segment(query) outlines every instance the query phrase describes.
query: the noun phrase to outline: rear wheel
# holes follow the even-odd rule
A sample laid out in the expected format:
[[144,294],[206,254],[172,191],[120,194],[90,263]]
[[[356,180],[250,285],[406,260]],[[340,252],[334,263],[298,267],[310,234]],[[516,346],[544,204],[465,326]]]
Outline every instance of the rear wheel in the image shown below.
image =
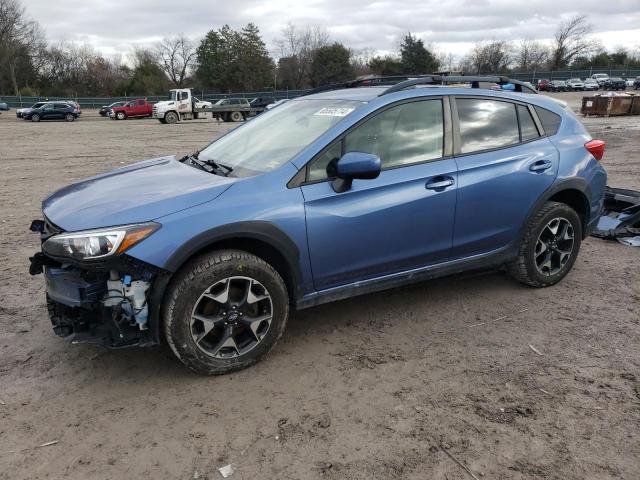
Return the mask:
[[233,250],[212,252],[196,258],[182,269],[170,287],[164,309],[164,329],[166,338],[174,354],[190,369],[202,374],[224,374],[250,366],[271,350],[281,336],[285,328],[289,310],[286,287],[280,275],[267,263],[255,256],[245,252]]
[[582,224],[576,212],[566,204],[555,202],[547,202],[530,221],[522,241],[517,259],[508,266],[510,273],[519,281],[528,285],[539,287],[550,286],[560,281],[570,271],[578,256],[582,237]]
[[73,114],[69,113],[68,112],[65,116],[65,121],[69,122],[73,122],[75,120],[75,116]]
[[165,122],[169,124],[173,124],[178,122],[178,115],[174,112],[167,112],[164,118]]

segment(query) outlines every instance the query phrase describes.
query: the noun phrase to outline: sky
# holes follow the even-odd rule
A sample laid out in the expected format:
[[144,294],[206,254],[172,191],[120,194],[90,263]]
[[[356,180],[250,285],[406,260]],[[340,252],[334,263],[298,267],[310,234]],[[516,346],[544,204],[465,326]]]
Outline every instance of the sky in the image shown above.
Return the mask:
[[237,29],[249,22],[257,23],[270,51],[277,57],[276,42],[288,21],[296,25],[320,25],[326,27],[332,38],[354,49],[373,48],[378,54],[396,51],[403,35],[409,31],[431,44],[440,52],[463,56],[475,42],[482,40],[506,40],[517,41],[524,38],[551,40],[558,23],[577,14],[587,14],[594,28],[594,34],[609,50],[621,45],[636,51],[640,48],[640,0],[404,0],[394,1],[348,0],[225,0],[22,0],[28,14],[43,26],[51,42],[67,41],[90,45],[105,55],[127,55],[134,45],[150,45],[164,37],[182,33],[197,40],[208,31],[228,24]]

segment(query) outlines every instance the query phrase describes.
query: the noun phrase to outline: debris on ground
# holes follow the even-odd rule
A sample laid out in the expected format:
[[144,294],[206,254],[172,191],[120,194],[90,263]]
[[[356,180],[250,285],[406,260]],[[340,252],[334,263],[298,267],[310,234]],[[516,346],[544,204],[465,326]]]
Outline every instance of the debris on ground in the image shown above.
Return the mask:
[[631,246],[640,246],[640,192],[626,189],[607,187],[605,192],[604,209],[603,213],[599,220],[596,228],[591,234],[592,236],[607,240],[616,240],[623,244]]
[[480,480],[479,478],[460,461],[456,458],[450,453],[441,445],[440,444],[440,449],[448,456],[457,464],[469,474],[472,478],[476,480]]
[[510,314],[502,316],[492,320],[487,321],[474,324],[468,325],[469,328],[484,325],[488,323],[492,323],[506,319],[512,316],[518,315],[527,311],[528,311],[528,307],[513,314]]
[[324,475],[325,474],[333,467],[332,463],[328,462],[319,462],[318,465],[319,471],[320,469],[320,473]]
[[542,353],[532,345],[530,344],[529,343],[528,347],[539,356],[543,356],[543,353]]
[[37,448],[40,448],[54,445],[60,442],[58,440],[54,440],[54,441],[47,442],[38,446]]
[[227,478],[231,476],[234,472],[234,468],[232,464],[231,464],[224,466],[217,469],[222,476],[223,478]]

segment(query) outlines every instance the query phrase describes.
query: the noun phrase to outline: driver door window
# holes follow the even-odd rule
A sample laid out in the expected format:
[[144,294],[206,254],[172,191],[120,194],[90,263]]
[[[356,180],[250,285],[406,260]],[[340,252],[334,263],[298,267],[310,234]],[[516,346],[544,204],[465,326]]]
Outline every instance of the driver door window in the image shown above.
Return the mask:
[[374,154],[380,157],[383,170],[434,160],[443,157],[444,139],[444,124],[442,100],[437,99],[404,103],[387,109],[371,118],[347,134],[343,139],[332,146],[310,164],[307,181],[316,181],[333,177],[335,170],[335,162],[345,153],[356,151]]

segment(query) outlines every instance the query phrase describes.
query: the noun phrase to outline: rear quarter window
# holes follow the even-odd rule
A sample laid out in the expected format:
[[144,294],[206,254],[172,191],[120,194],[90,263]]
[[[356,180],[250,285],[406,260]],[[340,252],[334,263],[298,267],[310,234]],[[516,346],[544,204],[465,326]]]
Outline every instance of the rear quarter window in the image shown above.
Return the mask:
[[542,125],[545,133],[548,137],[554,135],[558,132],[561,122],[561,117],[557,114],[539,106],[534,106],[535,110]]

